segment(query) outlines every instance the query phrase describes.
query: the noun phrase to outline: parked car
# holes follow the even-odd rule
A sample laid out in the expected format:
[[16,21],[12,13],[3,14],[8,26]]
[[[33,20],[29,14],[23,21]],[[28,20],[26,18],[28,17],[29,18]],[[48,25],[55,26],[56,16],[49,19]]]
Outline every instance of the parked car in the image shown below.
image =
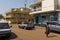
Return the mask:
[[35,28],[33,23],[29,24],[28,22],[21,22],[23,23],[18,23],[19,28],[28,29],[29,29],[32,28],[30,29]]
[[28,25],[24,28],[27,29],[34,29],[35,27],[33,22],[28,22]]
[[0,22],[0,37],[7,36],[5,37],[10,37],[11,35],[11,30],[9,26],[8,22]]
[[19,28],[23,28],[24,29],[28,24],[25,22],[19,22],[18,24]]
[[55,31],[60,32],[60,22],[54,21],[50,21],[52,22],[47,22],[47,25],[50,29],[50,31]]

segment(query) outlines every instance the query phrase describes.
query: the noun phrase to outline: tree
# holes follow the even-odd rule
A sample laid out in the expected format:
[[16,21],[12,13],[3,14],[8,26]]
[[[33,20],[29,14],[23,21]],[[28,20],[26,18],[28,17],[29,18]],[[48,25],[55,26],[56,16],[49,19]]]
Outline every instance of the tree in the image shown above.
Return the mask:
[[0,19],[4,18],[2,14],[0,14]]

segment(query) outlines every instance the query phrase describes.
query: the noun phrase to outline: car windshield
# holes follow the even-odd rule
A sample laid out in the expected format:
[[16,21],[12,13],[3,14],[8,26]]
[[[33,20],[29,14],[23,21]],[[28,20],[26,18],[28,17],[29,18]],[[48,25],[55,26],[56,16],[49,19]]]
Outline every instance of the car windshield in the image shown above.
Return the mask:
[[24,22],[21,23],[24,24]]
[[58,23],[54,22],[47,22],[48,26],[49,24],[53,25],[56,25]]
[[0,29],[6,29],[10,28],[8,24],[9,23],[0,23]]

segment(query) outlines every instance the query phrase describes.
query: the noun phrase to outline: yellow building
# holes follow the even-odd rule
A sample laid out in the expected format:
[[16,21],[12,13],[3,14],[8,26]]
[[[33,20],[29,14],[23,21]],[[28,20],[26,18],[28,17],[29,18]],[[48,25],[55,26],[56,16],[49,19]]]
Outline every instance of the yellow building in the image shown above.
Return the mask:
[[29,15],[30,9],[28,8],[15,8],[11,9],[8,13],[7,11],[5,18],[7,21],[11,21],[11,23],[16,23],[24,21],[24,22],[28,22],[29,19],[33,19],[33,16],[31,15]]

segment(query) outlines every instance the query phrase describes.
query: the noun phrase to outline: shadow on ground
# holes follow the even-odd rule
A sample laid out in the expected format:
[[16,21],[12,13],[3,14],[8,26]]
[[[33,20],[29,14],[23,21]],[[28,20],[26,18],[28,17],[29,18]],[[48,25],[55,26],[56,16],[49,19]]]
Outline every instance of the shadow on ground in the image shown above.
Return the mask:
[[53,33],[60,34],[60,32],[56,31],[50,31]]
[[12,32],[10,37],[9,38],[7,37],[0,37],[0,40],[9,40],[17,38],[17,35],[16,34]]
[[[51,31],[51,32],[56,34],[60,34],[60,32],[55,31]],[[51,35],[53,36],[48,36],[49,38],[52,37],[56,37],[58,35]]]

